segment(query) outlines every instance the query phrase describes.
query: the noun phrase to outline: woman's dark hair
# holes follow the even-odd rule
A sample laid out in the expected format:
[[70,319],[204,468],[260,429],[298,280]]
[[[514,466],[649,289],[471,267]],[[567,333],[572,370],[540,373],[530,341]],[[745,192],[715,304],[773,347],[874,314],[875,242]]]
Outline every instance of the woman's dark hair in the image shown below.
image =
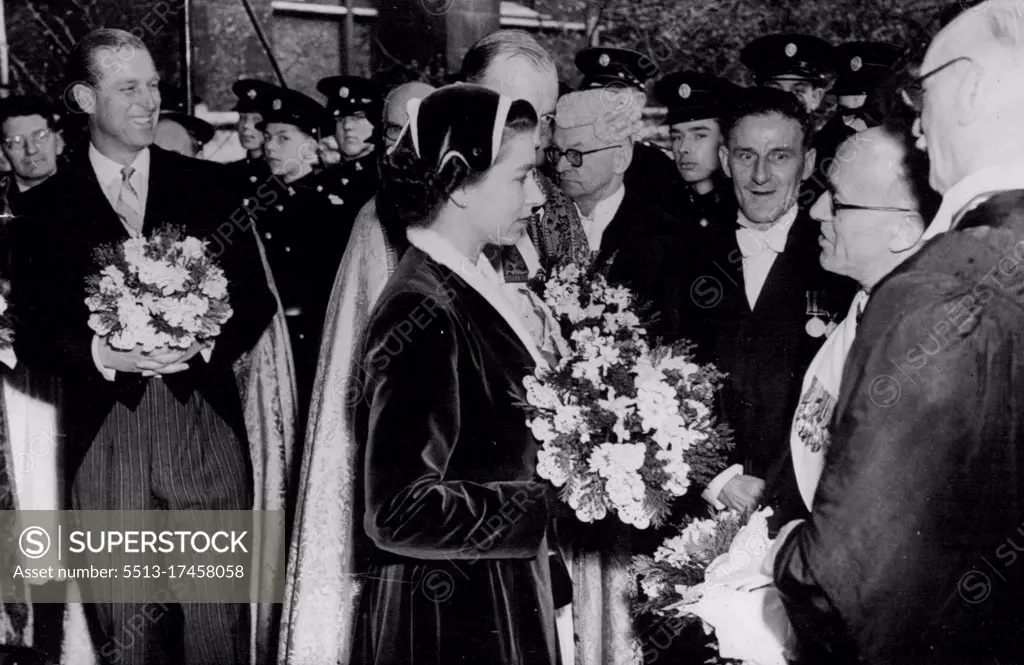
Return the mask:
[[[451,158],[438,170],[436,160],[428,155],[423,158],[417,156],[413,145],[410,130],[406,132],[392,153],[384,158],[381,165],[381,183],[376,202],[379,220],[389,233],[404,237],[404,230],[411,226],[430,226],[446,199],[459,187],[471,185],[482,179],[489,169],[489,165],[474,169],[465,159]],[[508,142],[516,136],[534,131],[539,121],[531,104],[524,100],[516,100],[510,105],[502,135],[499,156]],[[448,129],[444,144],[454,143],[451,133],[461,131],[456,122]],[[490,145],[474,147],[474,153],[478,149],[490,152]],[[493,164],[500,158],[495,157]]]

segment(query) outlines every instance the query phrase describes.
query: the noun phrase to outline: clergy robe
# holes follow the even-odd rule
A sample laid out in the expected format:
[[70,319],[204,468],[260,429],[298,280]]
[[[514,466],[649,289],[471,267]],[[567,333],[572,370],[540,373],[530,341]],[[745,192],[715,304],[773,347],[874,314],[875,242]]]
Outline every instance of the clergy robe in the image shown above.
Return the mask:
[[1024,189],[1001,193],[965,215],[958,229],[935,238],[878,284],[866,308],[846,365],[834,419],[834,432],[810,517],[785,540],[775,561],[775,578],[794,628],[812,663],[975,664],[1018,663],[1024,651],[1024,615],[1019,608],[1024,591],[1024,564],[1018,560],[1024,548],[1024,470],[1020,453],[1024,444],[1022,378],[1024,370],[1024,273],[1018,266],[1024,256]]
[[364,459],[360,496],[365,499],[364,528],[371,541],[360,558],[369,564],[363,577],[352,662],[396,665],[447,664],[550,665],[557,662],[547,545],[548,501],[556,499],[549,485],[535,479],[536,443],[515,400],[524,398],[523,377],[533,371],[536,362],[506,319],[462,277],[414,246],[407,251],[384,291],[367,325],[364,349],[367,395],[355,408],[355,437]]

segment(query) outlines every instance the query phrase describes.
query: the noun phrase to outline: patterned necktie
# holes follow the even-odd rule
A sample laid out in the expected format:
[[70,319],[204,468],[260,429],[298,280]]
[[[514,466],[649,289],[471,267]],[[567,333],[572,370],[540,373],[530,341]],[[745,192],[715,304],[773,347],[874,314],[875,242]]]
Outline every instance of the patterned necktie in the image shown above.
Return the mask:
[[143,222],[142,208],[138,193],[131,183],[130,179],[134,172],[134,168],[130,166],[124,166],[121,170],[122,178],[115,211],[130,234],[134,235],[141,234]]

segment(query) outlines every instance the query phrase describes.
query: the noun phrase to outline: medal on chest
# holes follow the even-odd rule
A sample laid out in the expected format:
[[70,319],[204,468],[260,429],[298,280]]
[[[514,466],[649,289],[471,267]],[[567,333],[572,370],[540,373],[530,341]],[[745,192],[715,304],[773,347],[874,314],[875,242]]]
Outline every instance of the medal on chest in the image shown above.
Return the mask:
[[823,291],[809,290],[806,293],[806,315],[810,317],[805,326],[805,330],[808,335],[814,338],[819,338],[830,335],[835,329],[838,326],[834,319],[835,317],[821,306],[819,301],[823,299]]

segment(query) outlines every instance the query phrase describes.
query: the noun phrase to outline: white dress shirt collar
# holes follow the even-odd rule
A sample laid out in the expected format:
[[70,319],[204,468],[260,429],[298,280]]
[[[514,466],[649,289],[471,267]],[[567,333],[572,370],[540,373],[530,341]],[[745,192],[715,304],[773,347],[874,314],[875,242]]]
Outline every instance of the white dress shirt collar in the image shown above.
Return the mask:
[[608,197],[597,204],[589,217],[584,215],[577,205],[577,210],[591,250],[595,252],[600,249],[601,240],[605,231],[615,216],[624,199],[625,185],[621,185],[618,189]]
[[999,192],[1016,189],[1024,189],[1024,161],[1018,161],[984,168],[967,176],[948,190],[943,197],[941,205],[922,238],[926,240],[952,229],[962,216],[991,196]]
[[799,209],[797,205],[793,205],[790,209],[779,218],[776,222],[766,229],[750,221],[740,209],[738,213],[738,220],[737,239],[744,257],[748,257],[759,253],[765,245],[776,254],[782,253],[785,249],[790,231],[797,217]]
[[[119,189],[116,185],[121,182],[121,170],[125,166],[103,155],[90,141],[88,153],[89,160],[100,184],[112,207],[116,206]],[[145,148],[138,153],[130,166],[134,169],[130,181],[137,193],[144,212],[147,199],[151,157],[151,152],[149,148]]]

